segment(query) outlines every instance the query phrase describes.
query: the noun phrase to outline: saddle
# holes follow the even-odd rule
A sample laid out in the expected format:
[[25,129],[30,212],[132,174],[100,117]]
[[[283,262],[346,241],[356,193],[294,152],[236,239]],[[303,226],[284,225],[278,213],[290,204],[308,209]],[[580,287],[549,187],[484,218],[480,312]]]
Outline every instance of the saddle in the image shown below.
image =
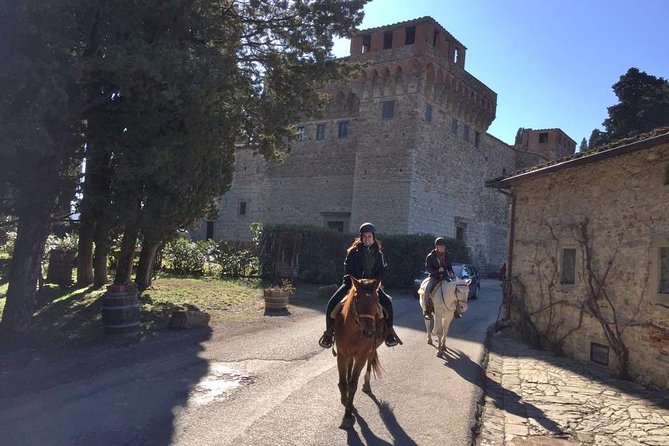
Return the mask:
[[[424,315],[425,319],[432,319],[434,312],[434,306],[432,296],[425,296],[426,288],[430,278],[425,278],[421,284],[418,292],[420,297],[425,299],[425,306]],[[467,309],[467,304],[462,302],[458,300],[454,314],[455,319],[462,318],[464,313]],[[436,284],[432,291],[433,294],[437,288]],[[442,280],[449,282],[452,280],[444,279]]]

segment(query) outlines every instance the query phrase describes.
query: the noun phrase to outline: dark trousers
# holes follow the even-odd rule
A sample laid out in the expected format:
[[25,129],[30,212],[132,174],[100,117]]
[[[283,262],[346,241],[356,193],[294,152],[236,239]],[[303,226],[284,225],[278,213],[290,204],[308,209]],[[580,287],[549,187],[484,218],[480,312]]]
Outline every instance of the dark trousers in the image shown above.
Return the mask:
[[[326,324],[329,326],[330,315],[338,303],[341,302],[348,293],[352,285],[349,279],[345,278],[342,284],[333,295],[328,302],[326,313]],[[379,298],[380,302],[387,314],[387,322],[391,327],[393,323],[393,316],[392,299],[385,293],[383,289],[379,289]]]

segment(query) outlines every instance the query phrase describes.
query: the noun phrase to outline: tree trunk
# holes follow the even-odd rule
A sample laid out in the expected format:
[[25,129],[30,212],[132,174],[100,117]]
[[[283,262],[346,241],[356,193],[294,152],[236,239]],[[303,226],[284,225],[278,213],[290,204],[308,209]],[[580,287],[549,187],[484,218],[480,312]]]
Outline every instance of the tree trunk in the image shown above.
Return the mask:
[[[78,265],[86,269],[82,273],[82,285],[86,285],[93,283],[97,289],[107,282],[106,261],[108,250],[107,234],[109,226],[105,210],[109,207],[111,174],[110,166],[111,154],[104,147],[103,143],[98,144],[96,140],[88,141],[86,172],[83,188],[83,196],[81,212],[81,226],[79,239],[80,255]],[[101,126],[99,116],[93,115],[89,120],[89,127],[94,134],[96,129]],[[86,236],[84,257],[82,260],[82,233]],[[93,241],[95,241],[95,255],[93,255]],[[88,281],[84,284],[83,279]],[[93,265],[95,261],[95,272]]]
[[2,327],[4,331],[17,333],[26,331],[30,326],[35,306],[35,295],[38,279],[41,275],[41,262],[44,252],[45,243],[49,233],[51,221],[51,215],[56,197],[54,190],[55,181],[51,182],[42,176],[41,188],[27,186],[27,190],[20,194],[20,203],[18,211],[17,237],[8,275],[9,283],[2,320]]
[[160,243],[159,241],[149,241],[145,240],[142,246],[139,263],[136,275],[135,282],[140,293],[150,286],[152,281],[153,266]]
[[126,284],[131,283],[131,278],[134,255],[139,230],[138,226],[134,220],[133,222],[126,224],[123,235],[116,273],[114,281],[114,284]]
[[76,286],[82,287],[92,284],[94,279],[93,272],[93,248],[94,224],[90,217],[90,211],[85,210],[86,206],[82,202],[82,209],[79,228],[78,250],[77,257],[77,273]]
[[95,253],[93,261],[94,263],[94,279],[93,284],[95,289],[98,289],[105,285],[108,281],[107,266],[107,259],[109,251],[109,244],[108,223],[100,218],[96,224],[95,233]]

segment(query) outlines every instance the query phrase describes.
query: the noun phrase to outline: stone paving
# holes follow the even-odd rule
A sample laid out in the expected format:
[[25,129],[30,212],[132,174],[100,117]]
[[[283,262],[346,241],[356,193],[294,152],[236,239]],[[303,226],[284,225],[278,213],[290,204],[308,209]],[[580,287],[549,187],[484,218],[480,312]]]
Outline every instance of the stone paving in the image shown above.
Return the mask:
[[669,391],[650,390],[638,384],[618,379],[608,369],[566,357],[557,357],[550,353],[534,349],[498,332],[491,335],[486,373],[485,396],[479,435],[476,442],[478,446],[506,445],[510,446],[589,445],[616,446],[638,445],[669,446]]

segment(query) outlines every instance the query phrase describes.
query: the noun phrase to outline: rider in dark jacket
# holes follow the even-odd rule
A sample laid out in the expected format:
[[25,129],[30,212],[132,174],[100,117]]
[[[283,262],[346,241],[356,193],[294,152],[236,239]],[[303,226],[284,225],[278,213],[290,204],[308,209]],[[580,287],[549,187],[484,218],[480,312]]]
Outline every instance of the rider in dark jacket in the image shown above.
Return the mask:
[[[426,258],[425,265],[426,269],[429,274],[429,280],[426,286],[425,292],[427,297],[430,298],[432,292],[437,283],[442,280],[451,280],[455,276],[453,271],[449,253],[445,250],[446,244],[444,237],[438,237],[435,241],[435,249],[430,252]],[[427,308],[425,311],[425,316],[429,317]]]
[[[365,223],[359,228],[360,235],[347,250],[347,254],[344,262],[345,272],[343,283],[329,300],[326,311],[326,329],[318,344],[325,348],[329,348],[333,345],[334,321],[330,316],[336,306],[348,293],[352,285],[351,276],[357,280],[364,279],[372,279],[381,280],[387,266],[378,241],[375,236],[375,227],[370,223]],[[381,288],[379,294],[380,302],[387,315],[386,321],[389,328],[389,333],[385,341],[387,346],[394,346],[401,342],[394,334],[393,325],[393,311],[391,299]]]

